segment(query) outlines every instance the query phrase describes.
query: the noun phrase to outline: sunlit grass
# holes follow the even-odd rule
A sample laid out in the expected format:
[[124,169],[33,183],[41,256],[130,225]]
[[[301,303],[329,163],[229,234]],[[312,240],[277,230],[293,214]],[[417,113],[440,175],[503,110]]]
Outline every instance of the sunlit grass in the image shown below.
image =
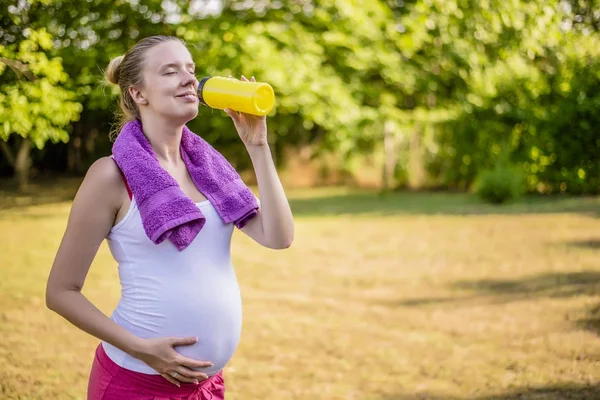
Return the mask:
[[[284,251],[267,251],[236,231],[232,250],[244,301],[244,325],[241,345],[225,372],[228,399],[369,399],[599,399],[600,357],[600,296],[600,224],[597,199],[527,200],[502,208],[487,206],[465,195],[400,193],[385,195],[338,188],[291,193],[296,217],[296,237],[293,247]],[[44,307],[44,289],[46,277],[65,226],[70,204],[43,192],[50,203],[15,207],[13,197],[3,201],[14,205],[0,212],[0,273],[0,399],[83,399],[96,340],[81,332]],[[92,267],[83,292],[106,313],[110,313],[120,296],[116,265],[104,244]]]

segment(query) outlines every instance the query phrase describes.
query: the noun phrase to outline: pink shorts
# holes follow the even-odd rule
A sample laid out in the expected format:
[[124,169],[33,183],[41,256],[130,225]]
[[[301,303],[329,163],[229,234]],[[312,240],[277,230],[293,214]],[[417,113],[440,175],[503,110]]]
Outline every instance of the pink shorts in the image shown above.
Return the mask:
[[101,344],[97,347],[89,379],[87,400],[169,400],[173,399],[182,400],[224,400],[225,388],[222,376],[222,371],[212,376],[196,385],[192,383],[181,383],[181,387],[177,387],[161,376],[140,373],[122,368],[109,358]]

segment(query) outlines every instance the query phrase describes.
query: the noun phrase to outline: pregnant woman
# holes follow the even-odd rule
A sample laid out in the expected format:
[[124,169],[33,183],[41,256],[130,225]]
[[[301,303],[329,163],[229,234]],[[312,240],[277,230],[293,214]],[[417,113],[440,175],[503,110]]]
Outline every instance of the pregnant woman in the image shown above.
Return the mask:
[[[223,156],[184,125],[198,115],[197,80],[191,55],[183,43],[175,37],[154,36],[141,40],[124,55],[113,59],[106,70],[107,80],[119,86],[123,118],[112,156],[99,159],[90,168],[73,202],[67,226],[48,279],[46,297],[48,307],[78,327],[99,339],[88,383],[88,399],[195,399],[224,399],[222,370],[234,354],[240,337],[242,317],[240,291],[230,256],[231,237],[235,226],[262,246],[274,249],[289,248],[293,239],[293,218],[268,147],[266,118],[226,110],[247,150],[256,174],[260,203]],[[84,297],[81,291],[90,266],[100,245],[105,238],[118,265],[122,291],[120,301],[109,318]]]

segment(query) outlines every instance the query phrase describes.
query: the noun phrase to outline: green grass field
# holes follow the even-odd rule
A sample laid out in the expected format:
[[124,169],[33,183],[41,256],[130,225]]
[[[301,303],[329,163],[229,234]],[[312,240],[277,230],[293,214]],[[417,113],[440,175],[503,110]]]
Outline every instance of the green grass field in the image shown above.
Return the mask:
[[[343,400],[458,399],[462,400],[533,399],[600,399],[600,199],[534,198],[504,207],[487,206],[464,194],[424,193],[397,193],[381,197],[374,193],[332,188],[290,192],[296,219],[295,244],[285,252],[263,249],[236,231],[232,250],[244,302],[244,326],[240,347],[225,372],[228,399],[319,399]],[[47,275],[67,221],[72,185],[51,182],[33,189],[36,196],[17,196],[10,192],[0,192],[0,339],[0,399],[83,399],[96,341],[45,308],[44,291]],[[103,244],[91,270],[83,293],[108,314],[120,298],[116,265]]]

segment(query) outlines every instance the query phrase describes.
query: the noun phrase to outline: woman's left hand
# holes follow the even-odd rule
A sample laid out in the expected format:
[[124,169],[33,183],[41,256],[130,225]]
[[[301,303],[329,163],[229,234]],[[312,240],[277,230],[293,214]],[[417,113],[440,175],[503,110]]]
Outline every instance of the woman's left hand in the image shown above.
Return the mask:
[[[232,118],[235,127],[241,139],[246,146],[261,146],[267,144],[267,135],[266,116],[258,116],[250,114],[238,112],[230,109],[223,110]],[[249,81],[246,77],[242,75],[241,80],[244,81]],[[255,78],[253,76],[250,81],[255,82]]]

